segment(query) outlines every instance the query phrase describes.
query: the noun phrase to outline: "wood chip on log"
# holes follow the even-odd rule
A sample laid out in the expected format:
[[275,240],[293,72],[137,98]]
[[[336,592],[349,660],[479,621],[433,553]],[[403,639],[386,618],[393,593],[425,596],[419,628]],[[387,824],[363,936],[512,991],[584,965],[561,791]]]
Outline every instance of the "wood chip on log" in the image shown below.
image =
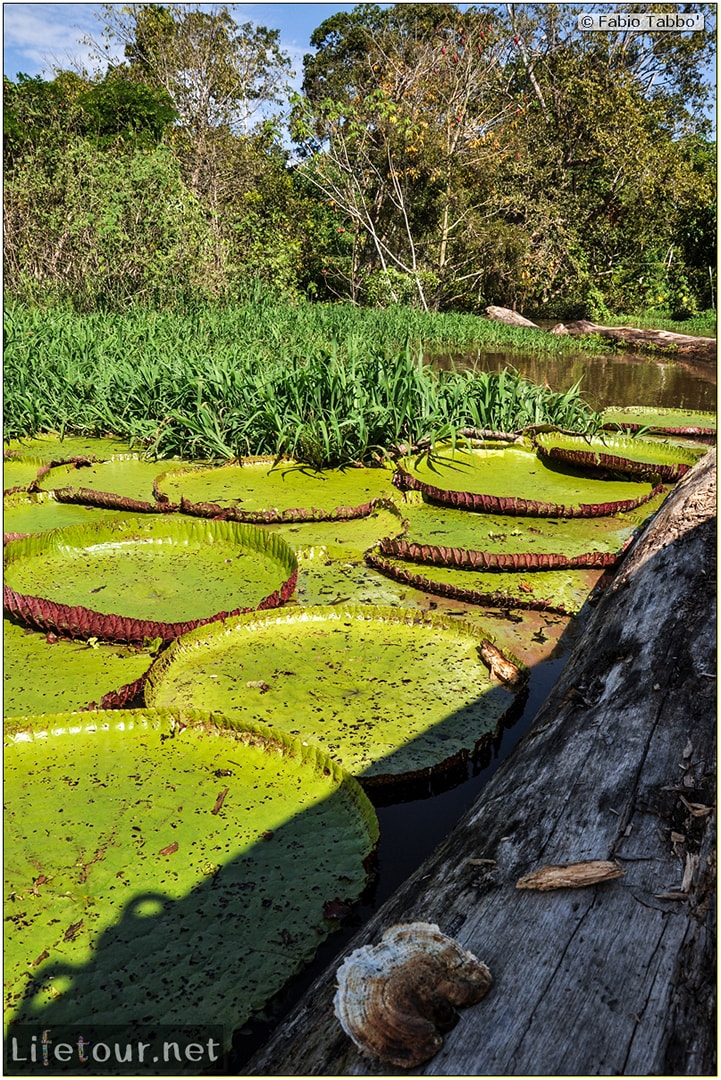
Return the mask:
[[563,888],[580,888],[605,882],[624,876],[625,871],[616,861],[591,860],[582,862],[556,865],[547,865],[518,880],[515,888],[545,891]]

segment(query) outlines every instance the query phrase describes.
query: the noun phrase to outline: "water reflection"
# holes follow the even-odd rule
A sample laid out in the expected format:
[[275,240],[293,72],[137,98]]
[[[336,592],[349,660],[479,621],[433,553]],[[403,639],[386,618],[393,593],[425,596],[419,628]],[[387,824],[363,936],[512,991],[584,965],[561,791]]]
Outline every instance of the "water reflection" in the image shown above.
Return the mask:
[[582,395],[594,409],[599,410],[609,406],[639,405],[660,408],[679,408],[692,410],[716,411],[716,366],[696,364],[631,353],[618,353],[594,355],[584,353],[555,355],[502,352],[476,352],[428,354],[426,359],[438,369],[497,371],[513,367],[535,383],[548,385],[555,391],[565,391],[581,378]]

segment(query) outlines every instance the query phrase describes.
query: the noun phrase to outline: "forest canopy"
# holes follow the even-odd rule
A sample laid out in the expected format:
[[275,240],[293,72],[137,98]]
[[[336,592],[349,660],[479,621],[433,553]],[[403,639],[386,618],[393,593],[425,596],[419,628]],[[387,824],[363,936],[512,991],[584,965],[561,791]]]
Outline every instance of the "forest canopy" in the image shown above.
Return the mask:
[[[427,310],[482,311],[489,303],[515,307],[529,314],[600,319],[607,313],[659,308],[682,318],[713,306],[715,296],[716,144],[709,118],[715,35],[715,8],[701,4],[706,29],[691,33],[579,32],[576,6],[552,4],[457,6],[453,4],[362,5],[324,20],[313,32],[299,90],[291,90],[291,70],[276,29],[236,21],[229,6],[104,4],[98,52],[123,57],[96,73],[57,70],[52,79],[24,76],[4,80],[5,300],[45,305],[61,302],[81,311],[121,311],[134,304],[166,308],[203,302],[227,304],[249,296],[259,283],[283,296],[349,300],[364,305],[413,304]],[[650,4],[642,10],[686,10],[690,5]]]

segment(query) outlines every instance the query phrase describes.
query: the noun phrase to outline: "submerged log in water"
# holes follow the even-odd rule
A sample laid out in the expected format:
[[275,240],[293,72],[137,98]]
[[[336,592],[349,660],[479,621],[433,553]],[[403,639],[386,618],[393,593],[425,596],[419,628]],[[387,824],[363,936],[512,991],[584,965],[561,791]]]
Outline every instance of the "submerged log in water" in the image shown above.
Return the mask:
[[[417,1072],[427,1075],[715,1075],[715,661],[716,458],[713,450],[683,479],[634,548],[593,614],[559,681],[538,714],[532,728],[449,837],[349,943],[347,952],[378,939],[396,922],[430,921],[488,964],[495,984],[482,1006],[463,1015],[437,1055]],[[383,1075],[389,1067],[362,1056],[343,1032],[333,1010],[336,959],[245,1071],[249,1075]],[[548,891],[517,887],[517,882],[542,867],[594,862],[619,864],[624,876]]]

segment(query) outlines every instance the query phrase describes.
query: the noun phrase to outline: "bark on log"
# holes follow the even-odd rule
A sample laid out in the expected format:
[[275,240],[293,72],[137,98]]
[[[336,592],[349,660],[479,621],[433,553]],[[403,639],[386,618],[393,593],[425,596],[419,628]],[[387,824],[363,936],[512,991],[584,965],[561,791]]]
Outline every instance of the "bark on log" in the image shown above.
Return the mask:
[[[633,549],[588,622],[585,632],[529,732],[449,837],[359,933],[245,1070],[246,1075],[399,1075],[402,1071],[358,1054],[332,1013],[336,970],[347,953],[364,944],[378,942],[384,930],[397,922],[433,922],[488,965],[495,981],[485,1000],[465,1011],[438,1054],[419,1071],[425,1075],[716,1075],[714,854],[715,740],[715,450],[685,476]],[[541,891],[516,888],[518,881],[544,865],[613,859],[624,869],[624,876],[582,888]]]
[[566,325],[560,324],[551,330],[551,334],[568,334],[575,337],[591,334],[596,334],[602,337],[619,342],[632,349],[640,349],[652,347],[657,351],[672,354],[676,357],[705,362],[716,362],[716,338],[702,337],[674,333],[669,331],[628,327],[609,327],[592,323],[586,320],[580,320]]

